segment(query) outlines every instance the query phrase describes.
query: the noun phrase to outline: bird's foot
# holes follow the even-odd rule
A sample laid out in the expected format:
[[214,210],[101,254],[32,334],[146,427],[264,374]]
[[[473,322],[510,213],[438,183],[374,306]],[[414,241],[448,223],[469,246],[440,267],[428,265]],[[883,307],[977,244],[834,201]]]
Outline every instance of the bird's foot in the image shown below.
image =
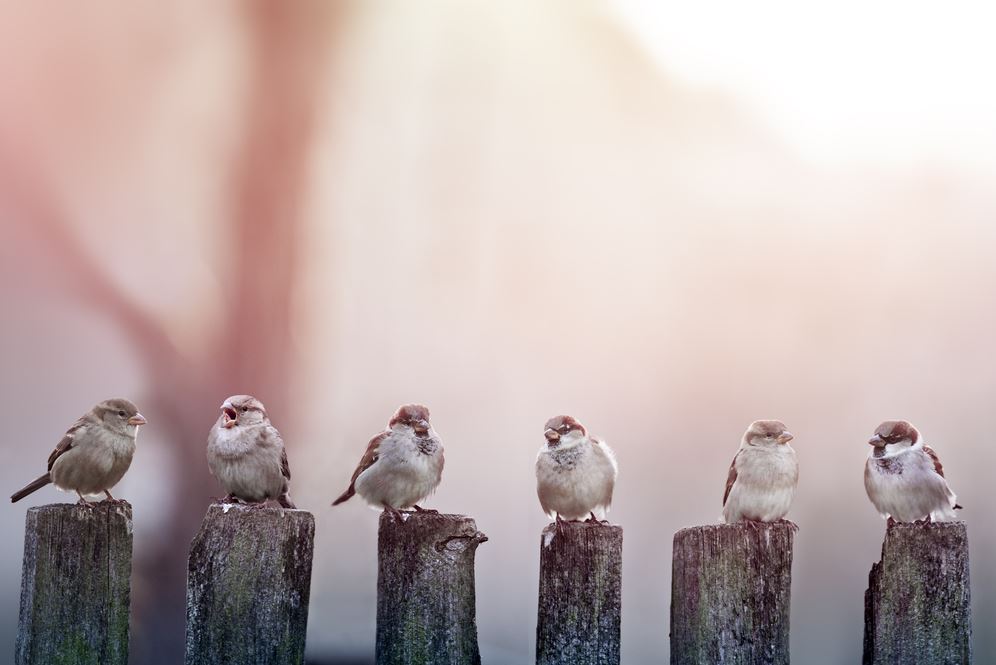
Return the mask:
[[393,517],[397,519],[401,519],[403,511],[400,510],[388,505],[384,505],[383,511]]
[[108,504],[119,505],[127,503],[124,499],[117,499],[111,495],[109,491],[105,490],[104,492],[107,497],[99,503]]
[[214,503],[219,504],[240,504],[243,502],[232,494],[229,494],[223,497],[211,497]]
[[416,504],[412,504],[413,511],[417,513],[435,514],[439,514],[439,511],[434,509],[427,509],[423,508]]
[[897,524],[896,520],[891,516],[890,515],[887,519],[887,527],[891,528]]
[[78,498],[76,505],[79,506],[89,508],[91,509],[94,508],[94,504],[86,500],[83,495],[77,492]]

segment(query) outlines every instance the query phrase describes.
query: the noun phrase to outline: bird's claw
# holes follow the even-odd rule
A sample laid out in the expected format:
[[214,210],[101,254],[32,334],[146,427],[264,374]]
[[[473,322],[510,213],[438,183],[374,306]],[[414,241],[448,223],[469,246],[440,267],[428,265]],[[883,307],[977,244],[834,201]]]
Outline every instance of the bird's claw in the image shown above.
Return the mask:
[[439,511],[435,509],[427,509],[423,508],[416,504],[411,505],[415,513],[435,514],[439,514]]

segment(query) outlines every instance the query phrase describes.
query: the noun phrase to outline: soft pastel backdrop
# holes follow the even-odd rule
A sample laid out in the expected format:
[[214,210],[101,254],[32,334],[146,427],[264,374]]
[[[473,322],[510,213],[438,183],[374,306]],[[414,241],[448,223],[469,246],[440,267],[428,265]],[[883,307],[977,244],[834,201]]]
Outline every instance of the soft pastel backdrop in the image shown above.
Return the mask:
[[[851,664],[860,659],[864,587],[885,527],[865,498],[861,473],[868,435],[883,418],[909,418],[938,450],[969,522],[977,657],[996,654],[996,535],[990,473],[996,466],[993,407],[996,390],[996,92],[991,83],[996,17],[985,3],[807,3],[511,2],[51,2],[0,2],[0,419],[5,425],[0,485],[11,492],[38,474],[65,428],[100,398],[129,395],[148,417],[133,466],[116,493],[135,504],[133,663],[181,662],[185,549],[216,486],[206,472],[203,441],[225,395],[251,391],[265,401],[288,444],[295,500],[318,518],[307,653],[314,663],[373,662],[376,515],[356,501],[331,509],[367,441],[406,400],[428,403],[448,454],[444,482],[429,506],[473,515],[490,539],[477,553],[478,622],[483,661],[495,665],[532,663],[541,515],[534,493],[533,461],[547,416],[570,412],[616,447],[621,469],[611,518],[625,527],[623,662],[634,665],[667,661],[671,536],[680,527],[717,520],[728,465],[746,425],[755,418],[781,418],[794,431],[803,475],[791,516],[798,524],[791,623],[793,658],[808,665]],[[48,488],[0,513],[0,654],[12,652],[16,627],[24,510],[33,504],[73,499]]]

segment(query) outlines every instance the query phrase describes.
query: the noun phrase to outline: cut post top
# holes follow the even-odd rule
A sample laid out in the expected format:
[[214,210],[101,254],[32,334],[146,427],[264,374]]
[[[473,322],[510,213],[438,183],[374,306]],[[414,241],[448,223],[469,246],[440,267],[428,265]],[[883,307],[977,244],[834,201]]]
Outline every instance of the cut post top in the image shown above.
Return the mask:
[[74,502],[47,504],[28,508],[27,513],[41,514],[61,513],[66,514],[75,519],[84,520],[106,515],[119,515],[130,522],[133,517],[132,505],[126,501],[101,501],[99,502],[91,502],[84,505]]

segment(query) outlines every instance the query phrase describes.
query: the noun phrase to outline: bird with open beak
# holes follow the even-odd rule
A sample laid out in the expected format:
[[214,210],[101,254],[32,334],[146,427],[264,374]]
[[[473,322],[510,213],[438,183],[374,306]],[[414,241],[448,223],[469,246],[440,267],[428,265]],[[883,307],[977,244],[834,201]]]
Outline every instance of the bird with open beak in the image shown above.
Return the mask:
[[743,435],[739,449],[730,467],[723,499],[723,522],[730,523],[744,521],[773,522],[784,518],[790,509],[798,481],[799,471],[795,450],[788,444],[794,437],[780,420],[759,420],[752,423]]
[[251,395],[237,395],[227,398],[221,406],[221,414],[209,434],[207,445],[207,457],[209,468],[226,492],[225,502],[242,502],[261,505],[270,499],[277,500],[282,507],[291,509],[296,508],[289,496],[289,483],[291,476],[285,446],[279,431],[272,425],[262,402]]
[[430,495],[440,483],[444,464],[443,447],[439,437],[430,423],[428,408],[418,404],[409,404],[399,408],[389,422],[386,429],[371,439],[363,456],[353,473],[348,487],[331,505],[339,505],[357,493],[372,507],[394,512],[411,508],[417,511],[425,510],[418,504]]
[[911,522],[923,520],[948,521],[956,519],[955,510],[961,508],[947,482],[941,462],[936,452],[924,443],[918,430],[907,421],[886,421],[879,426],[868,442],[872,447],[865,465],[864,480],[868,497],[881,515],[890,521]]
[[557,416],[547,421],[544,432],[546,441],[537,454],[536,464],[537,492],[541,506],[548,517],[556,517],[557,521],[577,521],[585,518],[596,523],[599,519],[597,512],[603,519],[610,507],[618,469],[614,453],[604,441],[589,436],[584,426],[571,416]]
[[147,422],[134,404],[125,398],[103,400],[73,424],[49,456],[47,472],[14,494],[10,501],[15,502],[50,483],[63,490],[75,491],[79,497],[79,503],[86,504],[85,495],[97,495],[103,493],[108,501],[116,501],[108,490],[118,483],[130,466],[135,451],[138,427]]

